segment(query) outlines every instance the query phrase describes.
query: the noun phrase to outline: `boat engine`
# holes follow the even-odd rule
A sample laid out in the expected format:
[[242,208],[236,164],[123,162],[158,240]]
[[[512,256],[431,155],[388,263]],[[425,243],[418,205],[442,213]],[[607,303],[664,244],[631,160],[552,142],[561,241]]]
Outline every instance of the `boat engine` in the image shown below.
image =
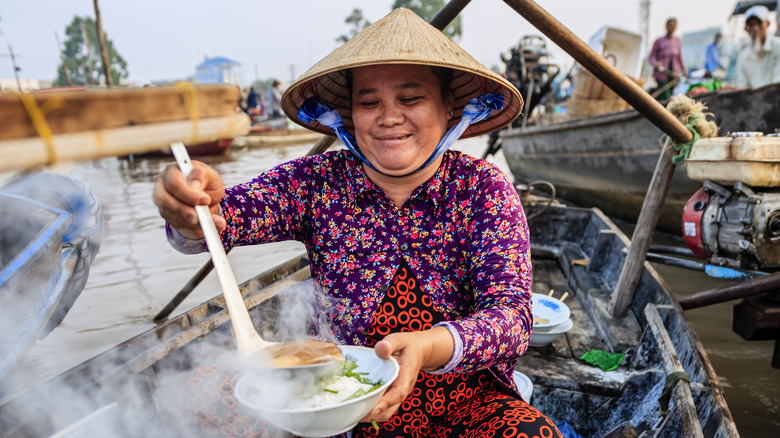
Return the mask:
[[693,253],[717,265],[749,270],[780,268],[780,176],[779,137],[758,135],[752,136],[736,133],[730,138],[702,139],[693,146],[690,156],[686,161],[688,176],[695,180],[703,181],[703,186],[686,203],[683,213],[683,237]]
[[[552,89],[553,80],[561,70],[557,65],[550,63],[545,41],[542,37],[534,35],[523,36],[517,46],[510,49],[510,57],[505,57],[502,53],[501,57],[506,66],[504,75],[521,93],[527,101],[524,111],[528,117]],[[523,118],[519,117],[513,126],[519,126]]]
[[694,254],[710,261],[714,264],[735,268],[751,270],[775,267],[780,267],[780,191],[768,192],[756,192],[745,184],[738,182],[732,187],[728,188],[706,180],[704,186],[695,193],[686,204],[683,213],[683,232],[685,241]]

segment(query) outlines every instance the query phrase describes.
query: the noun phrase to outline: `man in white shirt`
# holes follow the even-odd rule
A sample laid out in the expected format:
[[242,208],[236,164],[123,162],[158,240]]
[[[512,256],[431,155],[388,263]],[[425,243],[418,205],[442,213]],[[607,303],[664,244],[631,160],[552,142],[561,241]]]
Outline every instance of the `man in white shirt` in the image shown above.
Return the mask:
[[768,29],[770,25],[768,9],[764,6],[752,6],[745,14],[746,21],[745,28],[751,39],[750,44],[742,50],[737,60],[738,83],[741,88],[758,88],[765,85],[780,82],[780,39],[768,33]]

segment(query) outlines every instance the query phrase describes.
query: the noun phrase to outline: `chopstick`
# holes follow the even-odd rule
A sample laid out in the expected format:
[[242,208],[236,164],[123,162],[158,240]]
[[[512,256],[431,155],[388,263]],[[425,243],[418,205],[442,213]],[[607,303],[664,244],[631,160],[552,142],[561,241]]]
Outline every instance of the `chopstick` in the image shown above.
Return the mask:
[[[568,297],[569,293],[568,291],[567,291],[563,293],[563,294],[558,300],[562,302]],[[553,297],[554,299],[554,289],[551,288],[549,291],[547,296],[549,297]]]

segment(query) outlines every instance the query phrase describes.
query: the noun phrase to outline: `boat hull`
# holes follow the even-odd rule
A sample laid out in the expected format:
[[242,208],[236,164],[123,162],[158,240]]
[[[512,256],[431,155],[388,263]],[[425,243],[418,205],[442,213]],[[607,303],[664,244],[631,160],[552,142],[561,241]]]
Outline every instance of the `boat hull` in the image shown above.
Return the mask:
[[[505,156],[510,169],[518,181],[526,183],[539,180],[552,182],[562,198],[584,207],[598,207],[610,216],[634,222],[637,218],[659,157],[662,132],[634,110],[628,110],[598,116],[527,128],[502,131],[501,136]],[[758,131],[770,133],[780,128],[780,84],[774,84],[756,90],[719,92],[698,96],[708,107],[720,129],[720,135],[740,131]],[[688,199],[701,185],[687,177],[684,166],[677,167],[658,225],[660,229],[679,233],[683,206]]]

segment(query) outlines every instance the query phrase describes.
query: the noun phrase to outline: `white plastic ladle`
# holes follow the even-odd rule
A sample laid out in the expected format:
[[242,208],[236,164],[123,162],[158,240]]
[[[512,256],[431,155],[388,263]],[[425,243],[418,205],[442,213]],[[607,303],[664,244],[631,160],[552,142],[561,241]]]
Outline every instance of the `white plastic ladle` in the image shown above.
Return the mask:
[[[263,349],[279,344],[264,340],[256,331],[244,302],[208,206],[198,205],[195,210],[220,283],[236,338],[239,352],[243,355],[249,357]],[[183,175],[187,180],[193,168],[189,155],[182,142],[171,143],[171,150]],[[323,366],[332,366],[332,361],[277,368],[307,368]]]

